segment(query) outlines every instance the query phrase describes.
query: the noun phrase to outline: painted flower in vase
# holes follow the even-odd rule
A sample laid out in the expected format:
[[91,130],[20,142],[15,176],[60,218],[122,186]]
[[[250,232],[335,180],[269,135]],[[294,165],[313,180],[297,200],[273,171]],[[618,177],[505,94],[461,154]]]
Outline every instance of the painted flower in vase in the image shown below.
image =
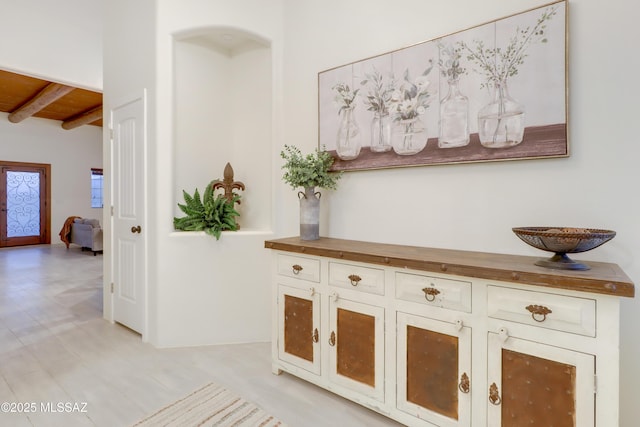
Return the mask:
[[365,79],[360,82],[362,86],[368,88],[368,92],[364,101],[368,111],[373,111],[373,116],[371,124],[371,139],[370,150],[373,152],[386,152],[391,150],[391,120],[389,110],[393,92],[395,89],[395,82],[392,74],[386,79],[375,67],[371,73],[365,73]]
[[438,44],[440,54],[439,65],[441,76],[447,80],[448,88],[447,95],[441,99],[440,104],[439,132],[438,143],[438,148],[450,148],[466,146],[470,142],[468,119],[469,101],[467,97],[460,92],[459,84],[460,76],[466,73],[466,69],[461,66],[460,61],[461,57],[460,48],[455,49],[451,44]]
[[430,66],[418,77],[412,80],[408,69],[404,71],[403,79],[392,95],[390,105],[390,112],[393,118],[392,141],[393,150],[400,155],[412,155],[420,152],[425,148],[428,136],[422,117],[426,112],[431,100],[428,90],[430,83],[427,77],[433,67],[433,61],[429,60]]
[[335,101],[339,107],[338,111],[339,119],[336,143],[336,152],[339,158],[343,160],[353,160],[359,156],[361,148],[361,136],[360,129],[354,114],[354,109],[356,106],[355,99],[360,89],[353,90],[349,85],[342,83],[338,83],[332,89],[336,91]]
[[525,111],[524,106],[512,99],[509,93],[507,83],[509,78],[518,74],[518,67],[524,64],[528,47],[534,43],[547,43],[546,33],[547,23],[557,13],[557,5],[545,10],[533,26],[529,26],[523,29],[518,27],[506,47],[486,47],[482,40],[474,40],[471,47],[463,42],[459,42],[459,46],[466,54],[468,60],[475,63],[479,67],[475,71],[486,76],[486,81],[481,84],[481,88],[492,89],[492,101],[478,112],[478,131],[481,144],[489,148],[499,148],[515,146],[522,142],[524,136],[525,118]]

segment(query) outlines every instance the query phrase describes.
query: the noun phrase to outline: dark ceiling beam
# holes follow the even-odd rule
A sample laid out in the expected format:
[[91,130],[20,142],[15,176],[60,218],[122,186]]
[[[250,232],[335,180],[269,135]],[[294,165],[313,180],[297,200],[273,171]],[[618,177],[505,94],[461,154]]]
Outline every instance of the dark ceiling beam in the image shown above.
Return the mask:
[[9,114],[8,118],[11,123],[18,123],[27,118],[32,116],[65,95],[74,90],[76,88],[56,83],[50,83],[32,98],[21,106]]
[[91,123],[102,118],[102,114],[103,112],[101,104],[100,106],[91,109],[81,113],[66,120],[61,124],[62,128],[69,130],[81,126],[85,124]]

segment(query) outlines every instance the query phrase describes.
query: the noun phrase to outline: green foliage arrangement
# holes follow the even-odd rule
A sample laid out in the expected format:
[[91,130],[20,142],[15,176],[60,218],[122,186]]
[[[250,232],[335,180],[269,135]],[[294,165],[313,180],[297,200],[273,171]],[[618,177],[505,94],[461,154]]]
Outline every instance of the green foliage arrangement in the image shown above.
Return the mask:
[[219,240],[222,231],[227,230],[234,231],[238,230],[238,225],[235,218],[240,215],[235,209],[235,205],[241,196],[234,194],[233,200],[229,201],[222,195],[214,195],[213,185],[209,184],[206,188],[201,199],[199,192],[197,188],[192,196],[183,190],[183,195],[185,200],[185,204],[178,203],[179,209],[188,216],[179,218],[174,217],[174,227],[176,230],[191,231],[204,231],[208,234],[214,236]]
[[319,187],[331,189],[336,189],[338,180],[340,179],[342,172],[329,172],[330,168],[334,161],[333,157],[326,151],[317,149],[312,153],[303,156],[301,152],[297,147],[285,145],[284,150],[280,153],[282,158],[287,162],[281,168],[287,170],[283,176],[283,180],[295,189],[299,187],[307,188],[310,187]]
[[482,40],[474,40],[473,45],[470,46],[463,42],[458,42],[458,49],[460,53],[465,52],[468,60],[476,64],[479,68],[478,73],[485,74],[487,81],[481,84],[481,88],[487,87],[491,83],[506,82],[508,78],[518,74],[518,67],[523,64],[527,55],[527,48],[533,43],[547,43],[546,30],[547,26],[546,22],[550,20],[556,15],[558,5],[545,10],[538,19],[534,27],[516,28],[516,34],[509,39],[509,44],[505,47],[486,47]]

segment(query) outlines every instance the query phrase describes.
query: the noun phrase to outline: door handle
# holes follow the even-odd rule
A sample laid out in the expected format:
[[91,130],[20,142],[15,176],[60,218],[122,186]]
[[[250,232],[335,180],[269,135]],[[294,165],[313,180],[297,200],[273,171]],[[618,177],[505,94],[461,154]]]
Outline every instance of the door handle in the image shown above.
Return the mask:
[[137,226],[132,226],[131,228],[131,232],[134,233],[141,233],[141,226],[139,225]]

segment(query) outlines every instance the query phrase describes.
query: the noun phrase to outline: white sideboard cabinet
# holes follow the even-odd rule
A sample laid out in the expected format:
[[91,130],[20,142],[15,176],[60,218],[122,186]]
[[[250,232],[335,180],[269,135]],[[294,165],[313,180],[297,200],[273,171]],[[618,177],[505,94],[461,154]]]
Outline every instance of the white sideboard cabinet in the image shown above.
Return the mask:
[[634,284],[616,264],[589,262],[590,270],[577,272],[549,269],[533,265],[537,258],[531,257],[403,246],[327,238],[311,241],[295,237],[265,241],[265,247],[272,250],[273,321],[272,364],[274,373],[287,372],[361,404],[406,425],[443,427],[551,425],[565,427],[618,426],[619,340],[619,299],[634,296]]

